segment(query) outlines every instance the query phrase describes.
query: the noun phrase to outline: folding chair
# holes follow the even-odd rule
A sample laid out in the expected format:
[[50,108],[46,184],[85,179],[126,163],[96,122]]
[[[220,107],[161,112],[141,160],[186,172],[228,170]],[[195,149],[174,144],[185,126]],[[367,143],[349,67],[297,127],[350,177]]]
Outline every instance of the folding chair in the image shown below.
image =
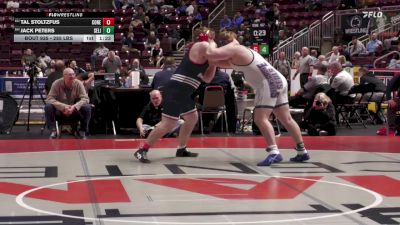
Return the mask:
[[204,135],[203,120],[203,114],[205,113],[216,114],[221,114],[221,132],[223,129],[224,122],[225,124],[226,132],[229,137],[229,135],[227,117],[226,111],[225,100],[225,95],[224,90],[222,86],[207,86],[205,89],[204,95],[203,104],[198,106],[198,110],[200,119],[200,126],[201,134]]
[[78,130],[79,122],[79,117],[73,116],[69,117],[61,116],[56,116],[56,129],[57,137],[60,138],[61,136],[62,131],[62,127],[67,125],[71,126],[72,130],[72,135],[77,136],[79,136]]
[[[241,132],[244,133],[244,130],[245,126],[250,125],[248,124],[252,125],[254,116],[254,107],[246,107],[243,112],[243,116],[241,126]],[[275,122],[277,130],[277,134],[275,135],[280,135],[281,133],[279,121],[278,121],[273,113],[271,113],[270,117],[270,121]],[[246,120],[248,112],[250,114],[250,118]]]
[[[56,129],[57,137],[60,138],[61,136],[62,130],[62,126],[68,125],[71,126],[72,130],[72,135],[76,136],[74,137],[78,137],[80,136],[79,129],[78,129],[80,125],[80,116],[76,113],[69,117],[66,117],[62,115],[56,115]],[[92,115],[95,107],[93,104],[90,104],[91,111]]]
[[366,128],[366,124],[365,123],[356,109],[358,105],[362,98],[362,94],[361,93],[357,93],[356,97],[350,97],[349,95],[349,101],[347,102],[336,103],[336,110],[338,114],[340,117],[338,123],[339,125],[341,120],[348,128],[352,129],[352,127],[350,123],[352,119],[355,119],[360,123]]

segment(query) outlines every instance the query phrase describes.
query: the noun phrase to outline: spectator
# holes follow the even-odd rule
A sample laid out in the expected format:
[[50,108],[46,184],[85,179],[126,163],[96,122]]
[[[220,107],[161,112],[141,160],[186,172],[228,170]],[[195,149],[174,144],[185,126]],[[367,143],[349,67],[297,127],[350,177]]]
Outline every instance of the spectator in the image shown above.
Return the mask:
[[185,10],[187,16],[192,16],[195,10],[196,7],[197,9],[196,1],[191,1],[190,3]]
[[300,65],[300,61],[301,53],[297,51],[294,54],[292,62],[292,64],[291,68],[294,69],[298,70]]
[[9,9],[18,9],[19,7],[19,2],[17,1],[9,0],[6,5],[6,8]]
[[315,64],[318,64],[326,61],[326,56],[321,54],[322,55],[319,55],[317,60]]
[[346,57],[342,55],[340,55],[338,59],[338,61],[342,66],[342,68],[351,67],[352,67],[352,63],[350,61],[346,61]]
[[160,41],[156,36],[154,31],[150,31],[149,36],[147,37],[145,45],[148,50],[149,50],[154,47],[154,46],[156,43],[160,43]]
[[316,49],[312,49],[310,52],[310,55],[312,59],[312,65],[315,65],[318,61],[318,53]]
[[143,27],[146,30],[144,23],[143,23],[144,21],[137,19],[133,19],[130,23],[129,28],[132,28],[128,30],[130,31],[128,32],[132,32],[133,30],[133,28],[139,28]]
[[250,32],[246,32],[244,35],[244,37],[243,42],[245,46],[250,47],[252,45],[253,41],[253,37]]
[[367,44],[366,49],[369,55],[375,55],[375,54],[377,51],[377,47],[380,45],[382,45],[382,43],[381,41],[377,39],[377,33],[373,32],[370,37],[370,41]]
[[305,114],[304,120],[301,124],[300,127],[307,130],[308,134],[311,136],[317,136],[336,135],[336,128],[335,124],[336,124],[335,108],[331,100],[325,93],[321,92],[316,95],[313,102],[312,106]]
[[173,26],[169,29],[168,34],[171,39],[173,49],[176,49],[176,43],[178,43],[178,42],[181,38],[176,26]]
[[337,46],[333,46],[332,48],[332,52],[329,58],[328,62],[330,63],[338,60],[339,56],[340,56],[339,47]]
[[311,56],[309,54],[309,50],[307,47],[303,47],[302,50],[302,55],[300,58],[299,65],[300,63],[299,67],[293,77],[293,81],[299,73],[300,75],[300,84],[301,88],[303,88],[305,83],[307,82],[309,77],[312,75],[313,69],[313,60]]
[[133,60],[132,58],[132,63],[128,67],[129,70],[128,73],[130,76],[130,78],[132,74],[130,73],[133,71],[139,71],[140,75],[140,84],[143,85],[148,85],[149,81],[149,79],[142,65],[140,65],[140,62],[138,58],[134,58]]
[[103,43],[100,43],[98,47],[94,50],[91,56],[91,66],[94,70],[96,67],[96,61],[100,59],[101,60],[103,60],[108,55],[109,49],[105,47]]
[[364,54],[366,53],[366,49],[364,45],[361,41],[359,41],[357,37],[354,36],[352,39],[352,45],[350,47],[350,55],[351,57],[355,56],[359,56],[360,54]]
[[291,70],[289,61],[286,59],[285,52],[281,51],[279,54],[279,58],[273,63],[273,67],[277,69],[287,80],[289,83],[290,81]]
[[145,15],[146,16],[144,11],[144,7],[140,5],[137,8],[136,14],[134,15],[134,19],[140,20],[142,23],[145,19]]
[[176,8],[176,12],[178,16],[187,16],[186,10],[187,6],[186,7],[185,1],[181,1],[181,2],[180,6]]
[[36,61],[36,56],[31,49],[29,49],[29,48],[25,50],[21,60],[21,63],[23,67],[28,66],[29,66]]
[[77,75],[76,78],[81,81],[84,86],[85,89],[87,94],[88,94],[90,89],[92,86],[92,81],[94,81],[94,74],[93,72],[89,72],[87,73],[82,73]]
[[350,61],[350,54],[349,47],[346,45],[340,45],[342,46],[338,46],[338,48],[339,54],[345,56],[345,59],[348,61]]
[[50,88],[51,88],[54,81],[63,77],[63,72],[65,68],[65,65],[64,61],[60,60],[56,60],[55,65],[55,67],[54,72],[53,72],[49,74],[47,79],[46,80],[45,86],[45,90],[47,94],[50,92]]
[[172,52],[173,51],[172,46],[172,37],[171,39],[168,35],[168,33],[164,33],[160,41],[160,46],[163,50],[163,54],[167,55],[168,54]]
[[55,71],[55,67],[56,63],[55,60],[51,60],[49,65],[46,69],[45,72],[45,76],[48,77],[51,73]]
[[280,16],[279,5],[278,3],[273,3],[271,8],[270,10],[266,12],[265,17],[268,22],[273,30],[275,30],[276,23],[279,19]]
[[134,33],[133,32],[129,32],[127,37],[123,39],[122,44],[121,51],[136,52],[140,53],[140,51],[134,47],[136,43],[136,41],[134,37]]
[[394,54],[391,60],[390,61],[389,66],[388,64],[387,68],[394,69],[399,69],[400,67],[400,62],[399,58],[400,60],[399,54]]
[[85,65],[85,71],[88,72],[94,72],[94,70],[92,68],[90,63],[86,62]]
[[244,19],[240,12],[238,11],[233,18],[232,23],[233,21],[233,27],[236,29],[238,29],[241,25],[243,23]]
[[[374,102],[376,103],[378,107],[377,111],[379,111],[381,106],[380,105],[387,88],[383,81],[375,77],[375,75],[365,67],[363,67],[359,69],[360,82],[358,86],[362,87],[365,86],[366,88],[364,92],[363,98],[362,102]],[[382,120],[377,113],[373,113],[374,118],[376,123],[381,124],[384,122]]]
[[120,68],[121,70],[122,63],[119,56],[116,56],[114,51],[109,51],[107,57],[103,59],[102,66],[105,69],[106,73],[120,73]]
[[78,74],[86,73],[86,71],[80,67],[77,66],[77,62],[75,60],[71,60],[69,66],[69,67],[73,69],[75,73],[75,74],[79,75]]
[[203,18],[202,15],[198,9],[196,8],[193,13],[192,15],[193,19],[193,20],[195,23],[202,22]]
[[50,138],[55,138],[57,135],[55,127],[56,116],[74,118],[80,119],[80,128],[83,132],[83,138],[87,137],[89,133],[89,123],[91,115],[91,108],[89,104],[89,99],[84,87],[82,83],[75,79],[75,75],[74,71],[70,68],[63,69],[63,77],[55,81],[51,88],[46,100],[45,113],[47,127],[51,132]]
[[381,43],[377,44],[377,45],[375,49],[374,55],[377,56],[382,56],[384,53],[384,48],[382,43]]
[[279,30],[278,33],[278,43],[280,43],[287,39],[287,36],[284,30]]
[[162,91],[162,89],[164,86],[169,80],[174,73],[176,69],[176,65],[175,60],[173,57],[166,57],[164,64],[163,70],[155,73],[153,80],[151,85],[152,89],[157,89]]
[[160,43],[156,43],[151,49],[150,52],[151,56],[150,65],[152,62],[154,66],[156,66],[158,61],[159,60],[160,60],[163,55],[163,50],[160,46]]
[[398,45],[399,43],[400,33],[400,29],[395,36],[391,38],[387,39],[384,40],[384,47],[388,50],[389,50],[393,47],[391,46]]
[[[143,109],[140,115],[137,119],[136,121],[136,125],[139,131],[140,137],[144,138],[148,136],[150,132],[154,129],[155,125],[156,127],[161,120],[161,118],[163,109],[162,100],[162,96],[159,90],[152,90],[150,93],[150,101]],[[182,124],[183,124],[183,120],[178,120],[177,125],[177,126],[172,129],[166,136],[169,136],[177,132]]]
[[229,30],[232,26],[232,22],[228,15],[226,13],[223,18],[220,22],[220,28],[221,32],[223,30]]
[[294,96],[290,98],[289,105],[294,107],[298,107],[306,105],[311,101],[316,93],[315,93],[318,88],[319,87],[324,84],[328,84],[328,78],[326,74],[328,69],[328,64],[325,60],[324,62],[316,64],[315,66],[317,70],[317,74],[316,75],[311,77],[306,83],[303,88],[299,89],[299,91]]
[[46,68],[51,65],[50,64],[50,63],[52,60],[46,53],[45,51],[42,51],[39,57],[38,58],[38,59],[40,63],[45,65],[45,69]]
[[124,4],[124,0],[113,0],[112,4],[115,10],[116,9],[122,9],[122,7]]
[[342,65],[338,62],[333,62],[329,64],[329,69],[332,75],[329,81],[332,88],[332,89],[328,95],[329,95],[335,106],[338,103],[344,103],[350,100],[349,98],[354,97],[352,96],[348,96],[351,89],[354,85],[354,81],[352,76],[347,71],[343,70]]
[[153,0],[149,2],[147,9],[147,13],[148,13],[152,15],[160,13],[159,12],[159,8],[155,0],[154,2]]

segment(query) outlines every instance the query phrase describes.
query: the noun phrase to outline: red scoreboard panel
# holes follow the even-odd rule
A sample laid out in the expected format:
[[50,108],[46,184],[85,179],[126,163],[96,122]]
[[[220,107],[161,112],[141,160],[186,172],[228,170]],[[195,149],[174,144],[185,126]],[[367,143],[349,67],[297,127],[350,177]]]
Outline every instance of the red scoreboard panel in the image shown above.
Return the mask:
[[14,42],[114,42],[114,14],[111,12],[14,12],[15,21]]

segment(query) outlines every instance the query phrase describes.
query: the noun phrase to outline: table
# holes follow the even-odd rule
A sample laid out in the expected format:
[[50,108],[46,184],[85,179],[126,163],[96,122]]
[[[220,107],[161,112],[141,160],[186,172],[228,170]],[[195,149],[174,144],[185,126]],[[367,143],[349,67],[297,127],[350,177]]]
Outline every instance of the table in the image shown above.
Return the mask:
[[119,88],[107,86],[99,86],[101,87],[96,87],[90,92],[91,103],[95,105],[95,111],[92,119],[91,132],[96,133],[107,133],[108,128],[112,128],[112,120],[115,124],[116,132],[120,133],[122,129],[131,129],[136,128],[136,120],[140,114],[144,106],[148,104],[150,100],[149,93],[152,88]]

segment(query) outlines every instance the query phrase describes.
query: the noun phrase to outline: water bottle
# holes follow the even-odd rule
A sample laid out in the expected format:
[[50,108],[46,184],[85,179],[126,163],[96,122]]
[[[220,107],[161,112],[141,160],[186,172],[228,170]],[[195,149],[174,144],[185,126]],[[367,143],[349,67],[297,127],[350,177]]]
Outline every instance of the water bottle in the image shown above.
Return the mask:
[[9,71],[7,69],[5,76],[8,77],[9,73]]

